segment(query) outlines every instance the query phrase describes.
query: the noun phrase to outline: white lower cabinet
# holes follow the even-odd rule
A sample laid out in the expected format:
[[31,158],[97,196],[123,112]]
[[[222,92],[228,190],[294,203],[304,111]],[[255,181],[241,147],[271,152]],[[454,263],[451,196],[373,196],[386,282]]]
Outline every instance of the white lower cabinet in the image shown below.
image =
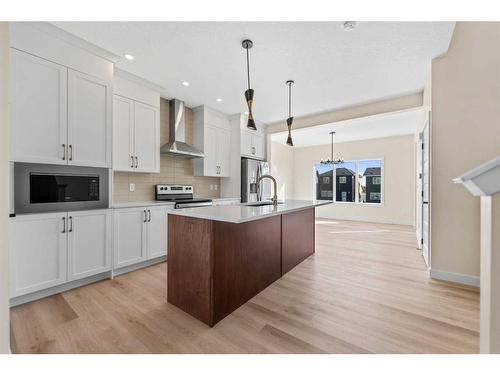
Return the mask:
[[67,238],[65,229],[67,224],[67,213],[51,213],[49,214],[40,214],[19,216],[10,220],[9,225],[10,286],[11,297],[15,297],[62,284],[67,281]]
[[94,210],[86,211],[23,215],[10,219],[9,226],[10,273],[11,298],[20,296],[63,284],[67,282],[91,276],[111,269],[111,210]]
[[114,210],[114,268],[120,268],[147,260],[167,255],[167,207],[141,207],[139,208],[126,208]]
[[127,208],[123,209],[114,209],[114,267],[118,268],[133,264],[141,261],[146,260],[146,242],[145,231],[147,211],[143,208]]
[[98,211],[80,211],[68,213],[68,280],[70,281],[90,276],[107,271],[111,269],[112,241],[112,216],[110,210],[100,210]]
[[167,255],[167,234],[168,230],[167,225],[167,210],[163,207],[151,207],[149,210],[149,217],[147,225],[147,249],[148,259],[152,259],[158,257]]

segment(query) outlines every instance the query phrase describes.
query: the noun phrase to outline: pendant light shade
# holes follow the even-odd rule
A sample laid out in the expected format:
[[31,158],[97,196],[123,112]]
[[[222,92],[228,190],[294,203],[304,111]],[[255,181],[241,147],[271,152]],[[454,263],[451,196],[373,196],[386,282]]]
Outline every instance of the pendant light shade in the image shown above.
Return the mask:
[[247,72],[248,88],[244,93],[248,108],[248,115],[247,128],[253,130],[257,130],[253,116],[252,109],[253,100],[254,96],[254,90],[250,86],[249,58],[249,49],[253,47],[253,42],[247,39],[242,42],[242,47],[246,50]]
[[294,81],[293,80],[289,80],[285,82],[288,87],[288,117],[286,121],[287,123],[288,130],[287,145],[292,146],[293,146],[293,142],[291,134],[291,129],[293,121],[293,117],[291,114],[291,87],[294,83]]

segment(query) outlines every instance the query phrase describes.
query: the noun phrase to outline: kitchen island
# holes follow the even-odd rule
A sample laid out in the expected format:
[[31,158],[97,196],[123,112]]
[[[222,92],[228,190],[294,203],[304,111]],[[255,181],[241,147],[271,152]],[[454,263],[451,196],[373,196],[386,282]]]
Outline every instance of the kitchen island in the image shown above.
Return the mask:
[[315,252],[315,207],[331,203],[327,201],[288,201],[277,205],[251,206],[243,205],[217,206],[181,209],[169,211],[168,224],[168,265],[167,298],[168,302],[178,307],[211,327],[277,280]]

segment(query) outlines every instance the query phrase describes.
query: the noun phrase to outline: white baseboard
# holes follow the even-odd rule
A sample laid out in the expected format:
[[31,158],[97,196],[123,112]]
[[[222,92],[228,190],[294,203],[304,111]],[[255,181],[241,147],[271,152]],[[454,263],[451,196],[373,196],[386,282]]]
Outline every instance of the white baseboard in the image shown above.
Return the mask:
[[430,278],[446,281],[467,285],[469,286],[480,287],[480,277],[476,276],[466,275],[455,273],[430,269]]

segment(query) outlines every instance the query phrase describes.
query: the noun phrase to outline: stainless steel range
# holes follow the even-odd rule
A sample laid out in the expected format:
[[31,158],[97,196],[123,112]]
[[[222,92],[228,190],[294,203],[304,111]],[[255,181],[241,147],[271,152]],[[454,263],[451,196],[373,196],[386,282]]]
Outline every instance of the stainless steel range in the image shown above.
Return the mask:
[[155,199],[159,201],[168,201],[175,202],[175,209],[188,208],[193,207],[212,206],[212,200],[204,198],[194,198],[194,191],[193,186],[189,185],[164,185],[158,184],[155,188]]

